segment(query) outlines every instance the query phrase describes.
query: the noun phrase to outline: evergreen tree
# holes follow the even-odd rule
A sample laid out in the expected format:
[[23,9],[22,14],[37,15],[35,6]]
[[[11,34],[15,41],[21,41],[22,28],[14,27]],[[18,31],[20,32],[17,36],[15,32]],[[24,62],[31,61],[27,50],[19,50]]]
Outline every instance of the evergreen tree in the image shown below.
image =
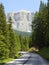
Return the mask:
[[45,36],[45,41],[46,39],[45,43],[46,43],[48,47],[49,45],[49,0],[48,0],[47,4],[46,15],[46,26],[45,31],[46,29],[45,33],[46,31]]
[[21,50],[22,51],[27,51],[29,48],[29,37],[28,36],[24,37],[26,36],[21,36],[20,38]]
[[1,62],[5,59],[9,58],[9,50],[6,45],[3,41],[0,41],[0,60]]
[[9,21],[9,35],[10,47],[9,48],[10,52],[9,57],[10,57],[14,58],[18,51],[18,45],[17,47],[18,43],[17,45],[16,35],[13,30],[12,27],[12,20],[10,16]]
[[0,6],[0,34],[4,36],[5,36],[4,44],[5,43],[6,43],[8,47],[9,42],[8,37],[8,26],[6,20],[6,18],[3,5],[1,3]]
[[[33,34],[32,37],[34,47],[35,46],[39,48],[39,49],[43,47],[44,45],[45,47],[45,26],[46,22],[45,24],[46,20],[46,15],[48,15],[44,12],[46,12],[46,6],[43,6],[41,1],[40,8],[40,9],[37,16],[35,15],[34,21],[33,22],[34,26],[34,30],[32,34]],[[33,29],[33,24],[32,27]]]
[[26,48],[26,52],[29,48],[29,39],[30,41],[29,37],[26,37],[26,41],[25,39],[26,43],[25,44]]
[[9,44],[8,33],[8,28],[6,20],[6,18],[3,5],[1,3],[0,6],[0,59],[2,59],[2,60],[9,57],[8,55],[9,53],[8,44],[9,46],[8,42]]
[[40,6],[39,11],[42,11],[46,6],[46,4],[41,1],[40,2]]
[[20,51],[21,49],[20,40],[20,36],[16,34],[16,38],[17,44],[17,50]]

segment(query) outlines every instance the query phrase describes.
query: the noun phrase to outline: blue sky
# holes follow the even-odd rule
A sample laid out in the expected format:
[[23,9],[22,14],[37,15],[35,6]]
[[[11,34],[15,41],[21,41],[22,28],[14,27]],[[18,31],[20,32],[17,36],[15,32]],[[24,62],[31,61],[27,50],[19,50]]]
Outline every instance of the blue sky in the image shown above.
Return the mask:
[[[3,3],[5,10],[6,13],[12,12],[16,12],[20,10],[28,10],[32,12],[34,12],[38,11],[40,3],[41,0],[4,0],[0,0],[0,3]],[[47,1],[48,0],[46,0],[42,0],[45,4]]]

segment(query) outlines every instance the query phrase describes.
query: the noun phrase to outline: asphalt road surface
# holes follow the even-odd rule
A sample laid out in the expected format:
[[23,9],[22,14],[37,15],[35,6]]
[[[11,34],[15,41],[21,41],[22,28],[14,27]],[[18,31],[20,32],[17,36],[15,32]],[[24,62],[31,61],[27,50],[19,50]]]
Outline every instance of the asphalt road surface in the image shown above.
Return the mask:
[[3,65],[49,65],[46,60],[45,60],[39,55],[35,53],[24,52],[22,56],[20,57],[21,58],[15,59],[12,61],[6,64]]

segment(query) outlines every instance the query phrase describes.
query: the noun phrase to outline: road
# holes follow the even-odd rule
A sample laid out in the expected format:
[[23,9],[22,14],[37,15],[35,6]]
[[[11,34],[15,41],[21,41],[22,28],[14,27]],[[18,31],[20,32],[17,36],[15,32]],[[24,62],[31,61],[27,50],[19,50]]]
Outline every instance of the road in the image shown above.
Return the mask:
[[49,65],[49,64],[47,64],[47,62],[39,55],[35,53],[29,53],[27,52],[23,54],[20,58],[16,59],[15,59],[12,61],[4,65],[48,65]]

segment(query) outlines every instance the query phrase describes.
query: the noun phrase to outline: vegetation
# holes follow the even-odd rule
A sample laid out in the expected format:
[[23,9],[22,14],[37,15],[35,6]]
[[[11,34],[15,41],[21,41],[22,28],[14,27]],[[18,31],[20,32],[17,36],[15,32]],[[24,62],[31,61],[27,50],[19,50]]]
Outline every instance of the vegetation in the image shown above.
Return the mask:
[[23,31],[14,30],[16,34],[26,37],[31,36],[31,32],[27,32]]
[[9,51],[8,47],[9,45],[8,32],[8,26],[6,22],[6,16],[5,18],[4,8],[2,4],[0,4],[0,61],[2,61],[4,59],[9,57]]
[[27,51],[29,48],[29,37],[23,37],[25,36],[21,37],[20,38],[21,50],[23,51]]
[[38,53],[44,58],[48,60],[49,60],[49,47],[45,47],[41,49]]
[[32,45],[37,48],[39,49],[41,55],[45,56],[44,57],[49,59],[49,55],[47,53],[49,49],[49,0],[48,0],[47,4],[44,4],[41,0],[40,9],[39,7],[39,12],[36,12],[34,17],[34,21],[32,23],[32,30],[33,28],[32,37]]
[[19,35],[16,33],[15,32],[12,28],[12,18],[10,17],[8,21],[9,23],[7,25],[6,16],[4,11],[4,7],[1,3],[0,6],[0,64],[3,65],[1,64],[5,63],[10,60],[16,58],[20,56],[21,55],[17,53],[21,50],[23,51],[27,51],[29,48],[29,38],[30,37],[26,36],[27,37]]
[[[32,30],[32,36],[27,36],[29,35],[25,36],[26,35],[22,36],[24,35],[19,35],[16,33],[15,32],[12,28],[12,18],[10,17],[8,21],[10,23],[8,24],[7,25],[6,16],[4,11],[4,7],[1,3],[0,6],[0,63],[3,63],[8,62],[6,60],[10,61],[9,60],[16,58],[20,56],[18,53],[20,51],[29,51],[27,50],[31,51],[31,50],[35,51],[33,50],[39,51],[39,53],[47,59],[49,59],[49,55],[47,54],[49,51],[49,0],[48,1],[47,5],[45,4],[41,1],[40,8],[39,7],[39,12],[36,12],[34,16],[34,21],[32,21],[32,28],[33,32]],[[33,47],[32,48],[29,50],[29,47]]]

